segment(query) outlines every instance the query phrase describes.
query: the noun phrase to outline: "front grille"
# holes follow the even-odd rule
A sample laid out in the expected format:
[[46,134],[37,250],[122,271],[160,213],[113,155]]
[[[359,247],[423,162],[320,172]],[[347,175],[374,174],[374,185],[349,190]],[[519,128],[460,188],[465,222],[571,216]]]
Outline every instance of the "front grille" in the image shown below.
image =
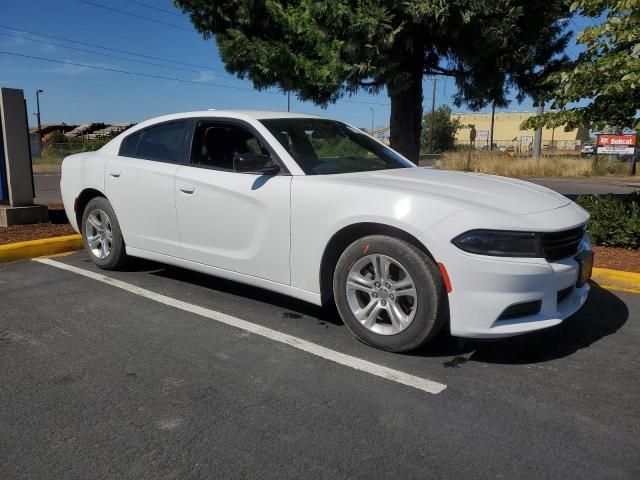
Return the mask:
[[570,286],[566,288],[558,291],[557,294],[557,304],[560,304],[563,300],[567,298],[567,297],[572,291],[574,286]]
[[550,261],[571,257],[577,254],[581,240],[584,234],[584,227],[579,227],[573,229],[560,232],[543,233],[543,246],[545,258]]

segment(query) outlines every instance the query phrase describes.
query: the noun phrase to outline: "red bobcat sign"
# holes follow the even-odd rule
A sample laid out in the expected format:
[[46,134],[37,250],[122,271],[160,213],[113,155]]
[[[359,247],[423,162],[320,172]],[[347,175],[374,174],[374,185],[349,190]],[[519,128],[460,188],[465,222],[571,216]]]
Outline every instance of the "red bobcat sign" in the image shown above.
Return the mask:
[[599,135],[597,145],[597,154],[633,155],[637,141],[636,135]]

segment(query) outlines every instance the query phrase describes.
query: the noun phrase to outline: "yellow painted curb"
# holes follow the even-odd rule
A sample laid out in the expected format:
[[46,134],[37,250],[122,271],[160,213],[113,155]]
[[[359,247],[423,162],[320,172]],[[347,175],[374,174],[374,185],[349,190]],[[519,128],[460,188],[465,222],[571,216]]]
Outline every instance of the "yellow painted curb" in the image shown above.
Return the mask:
[[0,263],[29,258],[51,255],[83,249],[83,240],[79,234],[64,236],[13,243],[4,245],[0,245]]
[[634,293],[640,293],[640,273],[600,268],[593,268],[592,279],[600,285],[601,287],[612,290],[616,290]]

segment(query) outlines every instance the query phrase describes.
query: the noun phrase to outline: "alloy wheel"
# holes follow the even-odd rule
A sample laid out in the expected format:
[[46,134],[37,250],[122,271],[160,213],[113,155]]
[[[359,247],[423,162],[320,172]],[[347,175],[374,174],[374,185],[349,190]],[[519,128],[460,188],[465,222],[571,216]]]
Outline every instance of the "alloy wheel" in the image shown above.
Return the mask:
[[416,287],[413,279],[404,266],[396,260],[386,255],[378,254],[371,254],[363,257],[354,263],[348,273],[345,287],[349,306],[356,319],[366,328],[375,333],[383,335],[393,335],[399,333],[408,328],[415,316],[418,304]]
[[94,209],[88,214],[85,226],[85,232],[87,243],[92,254],[97,258],[102,260],[107,258],[111,253],[113,242],[113,234],[111,221],[106,213],[100,209]]

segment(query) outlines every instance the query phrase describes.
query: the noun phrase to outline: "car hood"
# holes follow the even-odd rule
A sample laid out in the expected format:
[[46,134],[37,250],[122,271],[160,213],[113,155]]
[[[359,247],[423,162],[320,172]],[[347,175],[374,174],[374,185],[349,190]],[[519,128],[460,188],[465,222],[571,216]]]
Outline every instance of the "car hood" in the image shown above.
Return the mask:
[[379,171],[353,173],[344,175],[350,182],[374,185],[380,188],[448,199],[466,209],[487,208],[514,214],[531,214],[559,208],[570,204],[569,199],[547,188],[520,180],[490,175],[423,168],[408,168]]

